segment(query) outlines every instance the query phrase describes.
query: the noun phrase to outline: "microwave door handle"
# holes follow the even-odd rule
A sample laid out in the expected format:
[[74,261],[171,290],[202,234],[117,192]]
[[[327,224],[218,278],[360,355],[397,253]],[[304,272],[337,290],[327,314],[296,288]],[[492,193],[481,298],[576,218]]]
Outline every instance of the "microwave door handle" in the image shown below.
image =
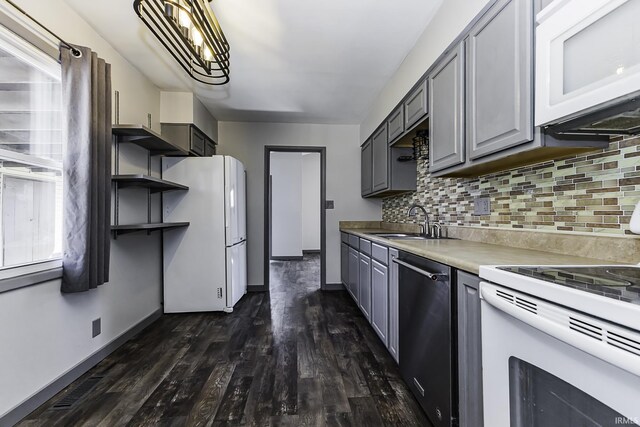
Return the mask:
[[404,261],[395,258],[391,261],[397,264],[410,269],[434,281],[445,280],[449,277],[445,274],[435,273],[428,272]]
[[518,307],[513,303],[497,295],[498,287],[486,282],[480,282],[480,292],[482,300],[499,310],[561,341],[636,375],[640,377],[640,363],[638,363],[638,356],[612,346],[600,340],[589,337],[579,332],[574,331],[567,325],[549,319],[543,316]]

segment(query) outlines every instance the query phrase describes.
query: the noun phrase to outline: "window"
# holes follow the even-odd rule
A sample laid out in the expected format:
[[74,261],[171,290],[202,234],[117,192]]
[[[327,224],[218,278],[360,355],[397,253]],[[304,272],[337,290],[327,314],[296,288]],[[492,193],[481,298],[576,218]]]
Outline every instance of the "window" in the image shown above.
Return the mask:
[[57,62],[5,28],[0,26],[0,279],[52,267],[59,266],[62,249],[62,163],[63,147],[60,66]]

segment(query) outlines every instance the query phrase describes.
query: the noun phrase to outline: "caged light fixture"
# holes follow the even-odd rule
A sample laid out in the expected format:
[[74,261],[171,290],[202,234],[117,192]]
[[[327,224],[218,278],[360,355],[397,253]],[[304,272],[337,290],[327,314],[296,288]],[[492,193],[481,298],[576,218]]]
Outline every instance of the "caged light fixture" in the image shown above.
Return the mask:
[[133,7],[138,16],[186,72],[194,79],[202,83],[210,85],[222,85],[229,82],[229,45],[207,0],[134,0]]

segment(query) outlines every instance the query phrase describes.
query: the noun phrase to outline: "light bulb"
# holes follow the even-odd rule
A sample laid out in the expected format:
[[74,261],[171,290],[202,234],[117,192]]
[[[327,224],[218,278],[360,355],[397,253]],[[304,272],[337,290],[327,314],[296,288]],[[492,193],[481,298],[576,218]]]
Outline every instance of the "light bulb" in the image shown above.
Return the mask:
[[212,53],[209,47],[205,47],[204,50],[204,59],[208,61],[210,61],[214,58],[213,57]]
[[189,28],[191,27],[191,20],[189,15],[186,11],[181,9],[179,13],[179,21],[180,25],[184,27]]
[[194,26],[193,28],[192,26],[192,32],[191,34],[194,45],[198,46],[202,46],[204,40],[202,35],[200,31]]

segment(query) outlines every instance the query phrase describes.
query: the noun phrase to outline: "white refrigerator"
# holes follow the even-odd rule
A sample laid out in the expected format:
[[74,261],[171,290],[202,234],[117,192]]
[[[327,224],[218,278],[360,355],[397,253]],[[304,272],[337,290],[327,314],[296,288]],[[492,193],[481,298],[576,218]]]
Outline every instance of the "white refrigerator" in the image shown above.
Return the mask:
[[169,192],[163,195],[163,222],[190,222],[189,227],[165,231],[163,236],[164,280],[164,313],[215,311],[231,312],[234,306],[247,290],[246,233],[246,190],[244,165],[238,160],[228,156],[207,157],[166,157],[162,159],[162,173],[163,179],[189,186],[189,190]]

